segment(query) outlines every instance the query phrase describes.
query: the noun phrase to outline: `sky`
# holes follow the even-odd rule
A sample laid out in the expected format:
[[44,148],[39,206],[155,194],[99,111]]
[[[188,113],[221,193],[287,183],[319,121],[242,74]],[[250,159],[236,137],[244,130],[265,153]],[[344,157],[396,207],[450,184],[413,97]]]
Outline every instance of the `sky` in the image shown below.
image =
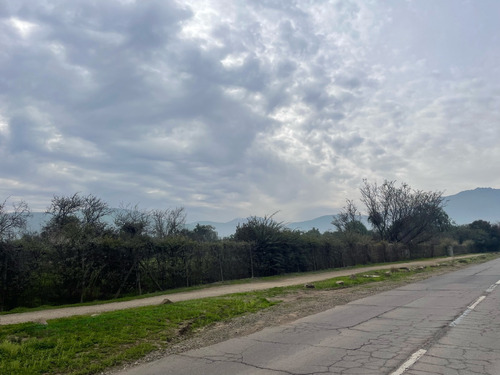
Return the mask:
[[93,194],[114,207],[131,204],[146,209],[186,208],[188,222],[198,220],[228,221],[236,217],[263,216],[279,211],[278,217],[288,221],[306,220],[338,211],[348,198],[357,201],[363,180],[380,183],[387,179],[406,183],[418,190],[443,191],[446,196],[478,187],[500,188],[500,0],[420,0],[416,1],[324,0],[105,0],[1,0],[0,5],[0,199],[25,200],[34,211],[45,211],[54,195]]

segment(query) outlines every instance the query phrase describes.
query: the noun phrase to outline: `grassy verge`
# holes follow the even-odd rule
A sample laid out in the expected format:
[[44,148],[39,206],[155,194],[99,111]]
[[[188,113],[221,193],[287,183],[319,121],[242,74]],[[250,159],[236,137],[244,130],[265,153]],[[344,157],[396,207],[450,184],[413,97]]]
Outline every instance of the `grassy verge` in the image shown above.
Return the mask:
[[94,316],[81,316],[52,320],[47,325],[28,323],[0,327],[0,374],[94,374],[108,367],[127,361],[136,359],[156,349],[163,347],[173,340],[198,328],[243,314],[266,308],[274,304],[261,297],[248,295],[203,299],[171,304],[118,311]]
[[[152,351],[167,347],[198,329],[219,321],[229,320],[234,317],[268,308],[274,304],[279,303],[280,297],[304,291],[304,285],[299,285],[197,300],[105,313],[95,316],[81,316],[53,320],[49,320],[47,325],[28,323],[5,326],[0,326],[0,374],[6,375],[15,374],[96,374],[111,366],[135,360]],[[394,281],[410,280],[417,273],[433,273],[433,267],[421,267],[405,269],[395,265],[393,269],[366,272],[362,271],[347,277],[339,277],[314,283],[314,289],[322,289],[326,290],[373,283],[387,280]],[[466,264],[484,262],[498,256],[493,254],[472,258],[455,260],[455,263]],[[453,266],[454,262],[448,262],[442,266]]]

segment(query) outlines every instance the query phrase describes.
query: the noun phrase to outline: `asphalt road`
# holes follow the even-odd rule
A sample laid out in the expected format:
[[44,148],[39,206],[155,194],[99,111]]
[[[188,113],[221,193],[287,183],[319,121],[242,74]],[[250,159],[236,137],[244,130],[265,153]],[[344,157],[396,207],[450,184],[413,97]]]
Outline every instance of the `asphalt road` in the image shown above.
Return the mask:
[[283,326],[269,328],[245,337],[234,339],[204,348],[166,357],[119,373],[123,375],[157,375],[161,374],[218,375],[250,374],[255,375],[302,374],[313,375],[320,374],[407,375],[450,374],[456,375],[485,374],[500,375],[500,258],[493,261],[474,266],[355,301]]

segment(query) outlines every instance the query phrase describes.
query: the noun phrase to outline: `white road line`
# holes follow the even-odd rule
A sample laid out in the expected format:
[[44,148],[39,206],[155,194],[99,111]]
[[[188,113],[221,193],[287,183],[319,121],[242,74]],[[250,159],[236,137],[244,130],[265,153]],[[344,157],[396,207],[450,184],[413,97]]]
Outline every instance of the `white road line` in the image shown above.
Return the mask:
[[470,309],[468,309],[464,311],[464,313],[459,316],[459,317],[449,324],[449,326],[454,327],[459,324],[461,320],[465,317],[473,310]]
[[490,293],[494,291],[493,290],[499,285],[495,284],[492,284],[489,288],[485,290],[486,293]]
[[499,284],[500,286],[500,280],[498,281],[494,284],[493,284],[485,291],[488,293],[494,292],[493,291]]
[[475,303],[468,307],[468,309],[472,310],[482,301],[487,297],[484,296],[482,296],[477,299]]
[[[411,355],[409,359],[405,362],[395,371],[389,375],[401,375],[420,359],[428,350],[421,349]],[[462,314],[449,325],[451,326],[455,326],[466,316],[473,310],[487,297],[485,296],[480,296],[473,304],[467,307],[463,314]],[[494,284],[489,287],[485,292],[491,292],[496,286],[500,285],[500,280]]]
[[409,359],[405,362],[395,371],[390,374],[391,375],[401,375],[420,359],[427,351],[428,350],[422,349],[421,349],[411,355]]
[[465,317],[482,301],[486,298],[485,296],[481,296],[471,305],[462,313],[459,317],[449,324],[449,326],[454,327]]

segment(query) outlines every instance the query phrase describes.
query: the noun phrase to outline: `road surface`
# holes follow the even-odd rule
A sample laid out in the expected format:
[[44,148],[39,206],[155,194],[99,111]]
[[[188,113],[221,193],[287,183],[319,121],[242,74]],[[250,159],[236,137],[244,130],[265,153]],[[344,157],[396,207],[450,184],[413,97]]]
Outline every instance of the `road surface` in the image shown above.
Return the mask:
[[277,327],[269,328],[248,336],[234,339],[204,348],[168,356],[159,360],[122,371],[119,375],[164,375],[168,374],[211,375],[281,375],[357,374],[370,375],[422,375],[439,374],[454,375],[487,374],[500,375],[500,259],[491,261],[355,301],[348,304]]

